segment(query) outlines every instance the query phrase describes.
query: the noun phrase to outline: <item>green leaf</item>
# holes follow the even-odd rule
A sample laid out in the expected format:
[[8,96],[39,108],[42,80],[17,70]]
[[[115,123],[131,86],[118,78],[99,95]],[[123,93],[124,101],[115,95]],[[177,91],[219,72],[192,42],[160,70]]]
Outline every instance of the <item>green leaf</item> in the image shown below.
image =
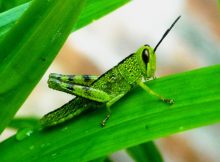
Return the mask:
[[220,0],[218,0],[218,5],[219,13],[220,15]]
[[103,157],[89,161],[90,162],[113,162],[107,157]]
[[22,4],[31,0],[0,0],[1,5],[0,8],[0,12],[1,12],[5,11],[14,7]]
[[16,118],[12,120],[8,126],[8,127],[15,128],[17,131],[16,135],[16,139],[22,139],[22,140],[27,137],[35,130],[39,130],[41,127],[40,123],[38,118],[34,117],[19,117],[21,118]]
[[87,161],[110,154],[121,149],[130,147],[165,136],[186,130],[219,122],[220,120],[220,76],[220,65],[204,68],[188,72],[173,75],[146,82],[152,89],[164,96],[175,99],[175,104],[171,105],[166,104],[160,101],[156,98],[148,94],[140,88],[136,88],[127,95],[121,100],[112,106],[112,115],[105,128],[100,128],[100,121],[105,117],[105,110],[101,109],[82,115],[72,120],[54,128],[42,131],[37,131],[27,138],[21,141],[17,141],[15,137],[9,139],[0,144],[0,161],[42,161],[54,160],[57,162],[65,160],[66,161]]
[[86,4],[80,15],[80,16],[76,24],[73,28],[72,31],[75,31],[88,24],[98,19],[104,15],[105,15],[110,12],[129,2],[131,0],[110,0],[112,1],[106,0],[87,0],[86,3]]
[[18,117],[20,118],[16,118],[12,120],[8,126],[9,127],[19,129],[28,128],[32,128],[39,129],[40,127],[39,119],[35,117]]
[[[78,15],[81,10],[81,4],[84,1],[68,0],[64,3],[63,1],[47,0],[35,1],[18,22],[16,15],[20,15],[24,9],[30,5],[26,4],[22,5],[21,8],[17,8],[0,15],[0,22],[1,32],[6,33],[9,28],[16,22],[16,24],[12,30],[7,35],[0,45],[0,49],[1,53],[0,58],[0,72],[1,70],[0,80],[3,81],[8,80],[0,88],[0,103],[1,109],[0,114],[0,118],[4,119],[0,124],[0,132],[4,129],[40,79],[53,60],[69,34],[73,28],[74,24]],[[96,19],[110,12],[129,1],[130,0],[115,0],[110,2],[107,0],[102,0],[98,1],[94,0],[87,0],[86,6],[74,30],[78,29]],[[5,18],[6,22],[4,24],[1,18]],[[14,16],[13,12],[18,13]]]
[[[7,32],[9,31],[16,22],[17,20],[24,12],[29,7],[30,3],[26,3],[26,4],[21,5],[5,12],[1,13],[0,14],[0,40],[1,42]],[[4,57],[7,54],[3,54]]]
[[137,162],[163,162],[163,160],[161,156],[159,151],[155,145],[152,141],[149,141],[149,142],[138,145],[128,148],[127,147],[127,151],[132,158]]
[[[95,20],[96,20],[110,12],[111,12],[130,1],[131,0],[110,0],[112,1],[106,0],[87,0],[81,13],[76,25],[73,27],[72,31],[73,31],[77,30],[86,25],[90,23]],[[0,14],[0,40],[4,37],[5,33],[15,24],[17,20],[29,6],[30,4],[31,3],[27,3],[22,5],[21,5],[10,10],[6,12]]]
[[0,124],[0,132],[6,127],[17,111],[46,70],[56,55],[71,31],[72,28],[81,10],[84,1],[76,0],[57,1],[53,0],[48,1],[42,0],[35,0],[22,17],[10,31],[0,45],[0,50],[4,55],[0,56],[1,61],[0,70],[1,71],[0,80],[4,81],[4,85],[0,87],[0,106],[1,104],[0,118],[4,119]]

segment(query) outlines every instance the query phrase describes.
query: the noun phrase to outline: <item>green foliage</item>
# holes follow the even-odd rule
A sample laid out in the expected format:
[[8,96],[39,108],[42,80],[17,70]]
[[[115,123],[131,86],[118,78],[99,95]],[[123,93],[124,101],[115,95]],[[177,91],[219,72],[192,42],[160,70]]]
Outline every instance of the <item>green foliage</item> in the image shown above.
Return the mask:
[[219,13],[220,15],[220,0],[218,0],[218,5]]
[[90,162],[113,162],[108,158],[106,157],[103,157],[89,161]]
[[[1,53],[0,58],[0,80],[5,83],[0,86],[0,104],[1,108],[0,115],[0,133],[7,125],[18,129],[27,128],[34,128],[35,132],[26,138],[17,138],[14,136],[0,143],[0,161],[46,161],[50,160],[61,161],[87,161],[91,160],[100,161],[110,161],[106,156],[117,150],[130,147],[128,151],[136,161],[140,161],[140,159],[157,159],[161,162],[161,158],[154,145],[150,141],[157,138],[208,124],[219,122],[220,108],[220,91],[219,86],[220,80],[219,76],[220,70],[220,65],[197,70],[161,78],[147,83],[152,89],[166,97],[174,98],[176,103],[172,106],[162,103],[139,88],[132,91],[116,104],[112,108],[113,114],[105,128],[100,128],[99,123],[105,115],[105,110],[98,110],[88,113],[61,125],[47,130],[37,130],[39,126],[38,120],[31,118],[11,120],[28,95],[40,79],[50,64],[70,32],[77,30],[128,2],[130,0],[115,0],[111,1],[105,0],[87,0],[84,4],[82,0],[68,0],[64,1],[48,0],[37,0],[23,4],[26,0],[0,0],[0,11],[6,11],[0,14],[0,49]],[[28,132],[28,130],[19,131],[23,133]],[[141,144],[145,142],[149,143]]]
[[[78,19],[76,23],[72,28],[72,31],[75,31],[96,20],[110,12],[114,11],[116,9],[121,6],[130,1],[131,0],[111,0],[113,1],[101,0],[98,1],[94,0],[87,0]],[[0,14],[0,41],[2,38],[9,29],[15,24],[18,19],[30,5],[30,2],[29,2],[22,5],[16,7],[12,9],[7,11]]]
[[101,157],[120,149],[129,147],[161,137],[186,130],[210,124],[215,123],[220,121],[220,91],[219,87],[220,79],[219,75],[220,71],[220,65],[214,66],[169,76],[148,82],[148,85],[157,92],[167,97],[174,98],[176,103],[171,106],[160,101],[156,98],[148,94],[140,88],[136,88],[116,104],[112,106],[113,113],[106,127],[102,128],[98,125],[105,115],[105,110],[103,109],[88,113],[62,125],[53,128],[48,130],[41,131],[37,131],[24,140],[20,141],[13,137],[0,144],[0,161],[47,161],[51,159],[58,161],[76,159],[76,161],[87,161]]
[[[97,1],[95,0],[88,0],[84,5],[83,1],[75,0],[60,1],[50,0],[52,1],[38,0],[32,2],[31,6],[27,10],[17,22],[18,16],[12,13],[14,12],[19,16],[29,5],[25,4],[0,15],[0,21],[0,29],[1,37],[5,36],[0,45],[0,49],[1,53],[0,58],[0,72],[1,70],[0,80],[4,81],[7,77],[7,82],[2,86],[0,88],[0,106],[1,104],[0,118],[4,119],[0,124],[0,133],[5,128],[42,76],[60,49],[67,37],[73,29],[74,23],[76,23],[74,30],[78,29],[124,4],[127,0],[116,0],[110,3],[106,0]],[[81,18],[76,21],[82,7],[85,6]],[[7,32],[13,25],[13,27],[7,34]],[[11,102],[4,102],[9,101]]]
[[7,0],[1,0],[0,3],[1,1],[0,12],[3,12],[14,7],[22,4],[31,0],[9,0],[11,1]]
[[133,159],[137,162],[163,162],[163,160],[160,154],[160,153],[157,148],[154,144],[154,143],[150,141],[150,142],[145,143],[135,146],[128,148],[127,151]]
[[26,4],[21,5],[13,8],[9,10],[2,13],[0,13],[0,40],[1,42],[7,32],[9,31],[16,22],[20,16],[24,13],[25,10],[29,7],[30,3],[26,3]]
[[[9,32],[1,43],[0,46],[0,51],[3,53],[0,57],[1,62],[0,69],[1,73],[0,80],[4,81],[7,77],[7,82],[2,86],[0,88],[1,97],[0,104],[2,108],[0,114],[0,118],[4,119],[0,126],[0,133],[11,119],[25,100],[33,88],[35,86],[50,64],[63,44],[70,32],[83,6],[83,1],[69,0],[64,3],[60,1],[55,1],[35,0],[30,7],[16,24]],[[74,10],[74,14],[71,12]],[[11,102],[4,102],[9,101]]]
[[39,129],[40,127],[39,119],[35,117],[27,117],[25,118],[16,118],[12,120],[8,126],[9,127],[18,129],[29,128]]

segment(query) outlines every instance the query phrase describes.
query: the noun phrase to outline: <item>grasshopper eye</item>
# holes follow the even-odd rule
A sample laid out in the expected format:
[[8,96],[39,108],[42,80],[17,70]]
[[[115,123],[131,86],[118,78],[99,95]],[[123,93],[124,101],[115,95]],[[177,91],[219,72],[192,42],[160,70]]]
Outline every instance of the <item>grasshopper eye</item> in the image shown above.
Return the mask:
[[149,61],[149,55],[147,50],[145,50],[147,49],[143,50],[142,54],[142,58],[146,65]]

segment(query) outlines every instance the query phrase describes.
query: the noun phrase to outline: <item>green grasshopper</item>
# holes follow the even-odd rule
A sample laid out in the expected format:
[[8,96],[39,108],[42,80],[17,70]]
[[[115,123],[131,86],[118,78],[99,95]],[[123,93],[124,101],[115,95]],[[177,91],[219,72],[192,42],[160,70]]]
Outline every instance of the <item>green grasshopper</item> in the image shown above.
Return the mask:
[[79,115],[89,109],[94,109],[102,107],[106,107],[107,114],[103,121],[101,121],[101,125],[104,126],[111,115],[111,111],[110,107],[119,100],[126,94],[134,87],[138,85],[150,94],[155,96],[164,102],[171,104],[175,103],[172,99],[168,99],[163,97],[152,90],[148,86],[144,84],[143,80],[155,79],[156,61],[156,56],[155,51],[162,41],[173,27],[180,17],[180,15],[173,23],[170,27],[164,34],[154,49],[148,45],[145,45],[141,47],[134,53],[130,55],[123,60],[117,65],[100,76],[86,75],[65,75],[53,73],[52,72],[49,76],[48,84],[50,88],[61,91],[71,94],[75,95],[76,97],[61,107],[45,115],[41,120],[43,127],[48,127],[53,126],[75,117]]

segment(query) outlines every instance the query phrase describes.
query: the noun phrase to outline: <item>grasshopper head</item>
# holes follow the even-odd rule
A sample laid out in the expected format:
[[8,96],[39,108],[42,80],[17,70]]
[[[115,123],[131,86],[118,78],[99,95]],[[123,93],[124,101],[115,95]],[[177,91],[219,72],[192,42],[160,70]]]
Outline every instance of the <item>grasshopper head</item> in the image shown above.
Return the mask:
[[171,30],[176,23],[180,18],[182,16],[178,16],[172,24],[166,31],[163,35],[162,37],[155,47],[156,48],[152,48],[148,45],[145,45],[138,49],[137,53],[138,55],[138,60],[141,64],[140,63],[141,67],[142,73],[145,79],[146,78],[150,78],[154,77],[156,68],[156,56],[155,52],[160,44],[167,35]]
[[145,45],[141,47],[140,47],[137,52],[139,58],[138,59],[140,63],[140,67],[143,75],[145,79],[146,78],[150,78],[154,77],[156,69],[156,55],[153,48],[152,49],[149,45]]

